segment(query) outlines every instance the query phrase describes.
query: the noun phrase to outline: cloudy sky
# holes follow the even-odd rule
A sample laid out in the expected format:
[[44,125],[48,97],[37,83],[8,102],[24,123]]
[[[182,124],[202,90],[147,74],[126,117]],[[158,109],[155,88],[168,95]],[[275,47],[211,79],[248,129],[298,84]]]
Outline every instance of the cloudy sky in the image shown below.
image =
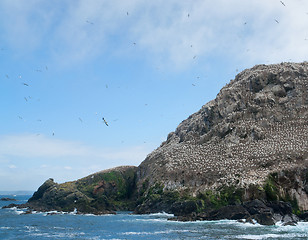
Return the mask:
[[0,136],[0,190],[35,190],[47,179],[51,177],[57,182],[71,181],[101,170],[121,165],[139,165],[142,160],[165,140],[169,132],[174,131],[178,124],[215,97],[221,88],[243,70],[258,64],[268,64],[288,61],[299,62],[307,60],[308,52],[308,0],[181,0],[156,1],[126,0],[53,0],[0,0],[0,80],[1,84],[0,105],[1,113]]

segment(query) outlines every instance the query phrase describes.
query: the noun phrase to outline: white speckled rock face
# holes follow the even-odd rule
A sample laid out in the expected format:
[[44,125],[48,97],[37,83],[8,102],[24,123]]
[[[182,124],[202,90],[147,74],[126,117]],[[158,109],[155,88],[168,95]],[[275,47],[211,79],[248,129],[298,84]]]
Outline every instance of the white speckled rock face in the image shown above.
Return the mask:
[[138,176],[139,186],[146,178],[151,185],[156,182],[163,182],[166,189],[176,189],[187,188],[194,192],[217,188],[223,185],[234,185],[244,187],[250,184],[262,184],[269,173],[308,165],[308,62],[302,63],[285,63],[274,65],[259,65],[242,72],[233,80],[221,90],[215,99],[204,105],[201,109],[179,124],[175,132],[170,133],[166,141],[146,158],[139,167]]

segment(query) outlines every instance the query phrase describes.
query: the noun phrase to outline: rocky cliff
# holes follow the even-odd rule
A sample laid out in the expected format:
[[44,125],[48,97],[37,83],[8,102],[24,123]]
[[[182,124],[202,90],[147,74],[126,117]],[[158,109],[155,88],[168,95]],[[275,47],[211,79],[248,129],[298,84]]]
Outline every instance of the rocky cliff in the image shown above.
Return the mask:
[[[306,166],[308,157],[308,62],[298,64],[292,63],[285,63],[274,65],[259,65],[243,71],[220,91],[216,98],[205,105],[198,111],[182,122],[175,131],[169,134],[167,139],[140,164],[138,172],[138,187],[145,181],[149,181],[150,185],[159,181],[164,186],[164,190],[187,189],[196,195],[209,189],[216,189],[223,186],[234,186],[247,188],[250,184],[259,185],[264,184],[269,174],[273,172],[278,172]],[[306,203],[300,206],[307,209]]]
[[113,211],[119,209],[130,209],[138,213],[145,213],[163,211],[170,212],[183,219],[219,219],[223,218],[234,219],[238,218],[257,219],[265,224],[274,222],[285,218],[296,222],[293,213],[301,214],[308,209],[308,62],[302,63],[284,63],[273,65],[259,65],[243,71],[220,91],[215,99],[204,105],[201,109],[179,124],[176,130],[168,135],[167,139],[141,163],[139,167],[127,167],[92,175],[71,183],[55,184],[51,179],[44,183],[28,202],[28,206],[34,208],[40,206],[50,209],[69,209],[76,208],[83,212],[95,212]]

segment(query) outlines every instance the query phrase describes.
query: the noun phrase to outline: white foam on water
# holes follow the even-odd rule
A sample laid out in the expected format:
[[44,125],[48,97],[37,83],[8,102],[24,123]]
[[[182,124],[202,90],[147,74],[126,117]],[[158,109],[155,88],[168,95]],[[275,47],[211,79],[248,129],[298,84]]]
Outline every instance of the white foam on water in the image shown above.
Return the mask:
[[0,229],[5,230],[13,229],[15,228],[9,227],[0,227]]
[[164,230],[166,231],[162,231],[146,232],[126,232],[121,234],[124,235],[153,235],[166,234],[175,233],[173,232],[177,233],[192,232],[189,230]]
[[148,214],[148,216],[155,216],[170,217],[174,217],[174,214],[170,214],[165,212],[159,212],[161,213],[156,213]]
[[257,240],[273,239],[282,238],[290,239],[299,238],[303,238],[308,236],[306,234],[294,233],[287,233],[285,234],[269,234],[251,235],[252,234],[244,235],[240,235],[235,237],[235,238],[240,239]]
[[26,227],[26,232],[31,232],[29,233],[34,232],[38,232],[39,231],[37,227],[33,226],[26,226],[28,225],[24,226],[25,229]]
[[14,213],[18,215],[20,215],[24,213],[25,211],[24,212],[25,208],[24,210],[16,208],[17,207],[14,207],[9,209],[13,210]]
[[295,226],[288,226],[276,225],[276,227],[271,231],[278,233],[284,233],[286,232],[294,234],[300,234],[302,235],[308,239],[308,222],[297,222],[299,223]]
[[73,211],[68,214],[72,215],[77,215],[77,207],[76,209],[75,207]]

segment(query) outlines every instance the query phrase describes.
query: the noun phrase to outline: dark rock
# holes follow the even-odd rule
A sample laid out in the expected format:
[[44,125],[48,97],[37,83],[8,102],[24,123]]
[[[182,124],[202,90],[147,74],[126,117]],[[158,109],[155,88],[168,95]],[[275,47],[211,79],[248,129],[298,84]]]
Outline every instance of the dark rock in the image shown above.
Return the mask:
[[170,212],[177,216],[185,215],[193,213],[198,211],[198,206],[202,205],[200,201],[199,204],[197,201],[189,200],[185,201],[182,201],[173,203],[171,206]]
[[20,215],[25,215],[32,214],[32,211],[30,210],[28,210],[24,212]]
[[13,198],[3,197],[5,198],[1,198],[0,201],[17,201],[17,200]]
[[290,203],[286,202],[279,201],[277,202],[269,202],[266,204],[268,207],[273,209],[274,213],[276,213],[282,215],[291,215],[292,213],[292,207]]
[[7,208],[19,207],[23,205],[16,204],[12,204],[14,203],[10,204],[6,206],[1,207],[4,209]]
[[259,224],[264,225],[273,225],[277,222],[274,221],[273,214],[264,212],[265,213],[261,213],[257,214],[251,216],[251,218],[256,220]]
[[299,219],[303,221],[308,221],[308,212],[307,211],[298,215]]
[[297,222],[289,221],[291,222],[285,222],[281,225],[284,226],[297,226]]
[[226,206],[221,208],[217,210],[210,211],[207,215],[207,220],[216,220],[227,219],[234,220],[245,219],[249,217],[250,215],[248,211],[241,205],[229,205],[231,206]]
[[255,200],[243,203],[243,207],[248,211],[250,215],[254,215],[266,213],[272,214],[273,212],[271,208],[267,206],[266,206],[264,202],[258,199],[255,199]]

